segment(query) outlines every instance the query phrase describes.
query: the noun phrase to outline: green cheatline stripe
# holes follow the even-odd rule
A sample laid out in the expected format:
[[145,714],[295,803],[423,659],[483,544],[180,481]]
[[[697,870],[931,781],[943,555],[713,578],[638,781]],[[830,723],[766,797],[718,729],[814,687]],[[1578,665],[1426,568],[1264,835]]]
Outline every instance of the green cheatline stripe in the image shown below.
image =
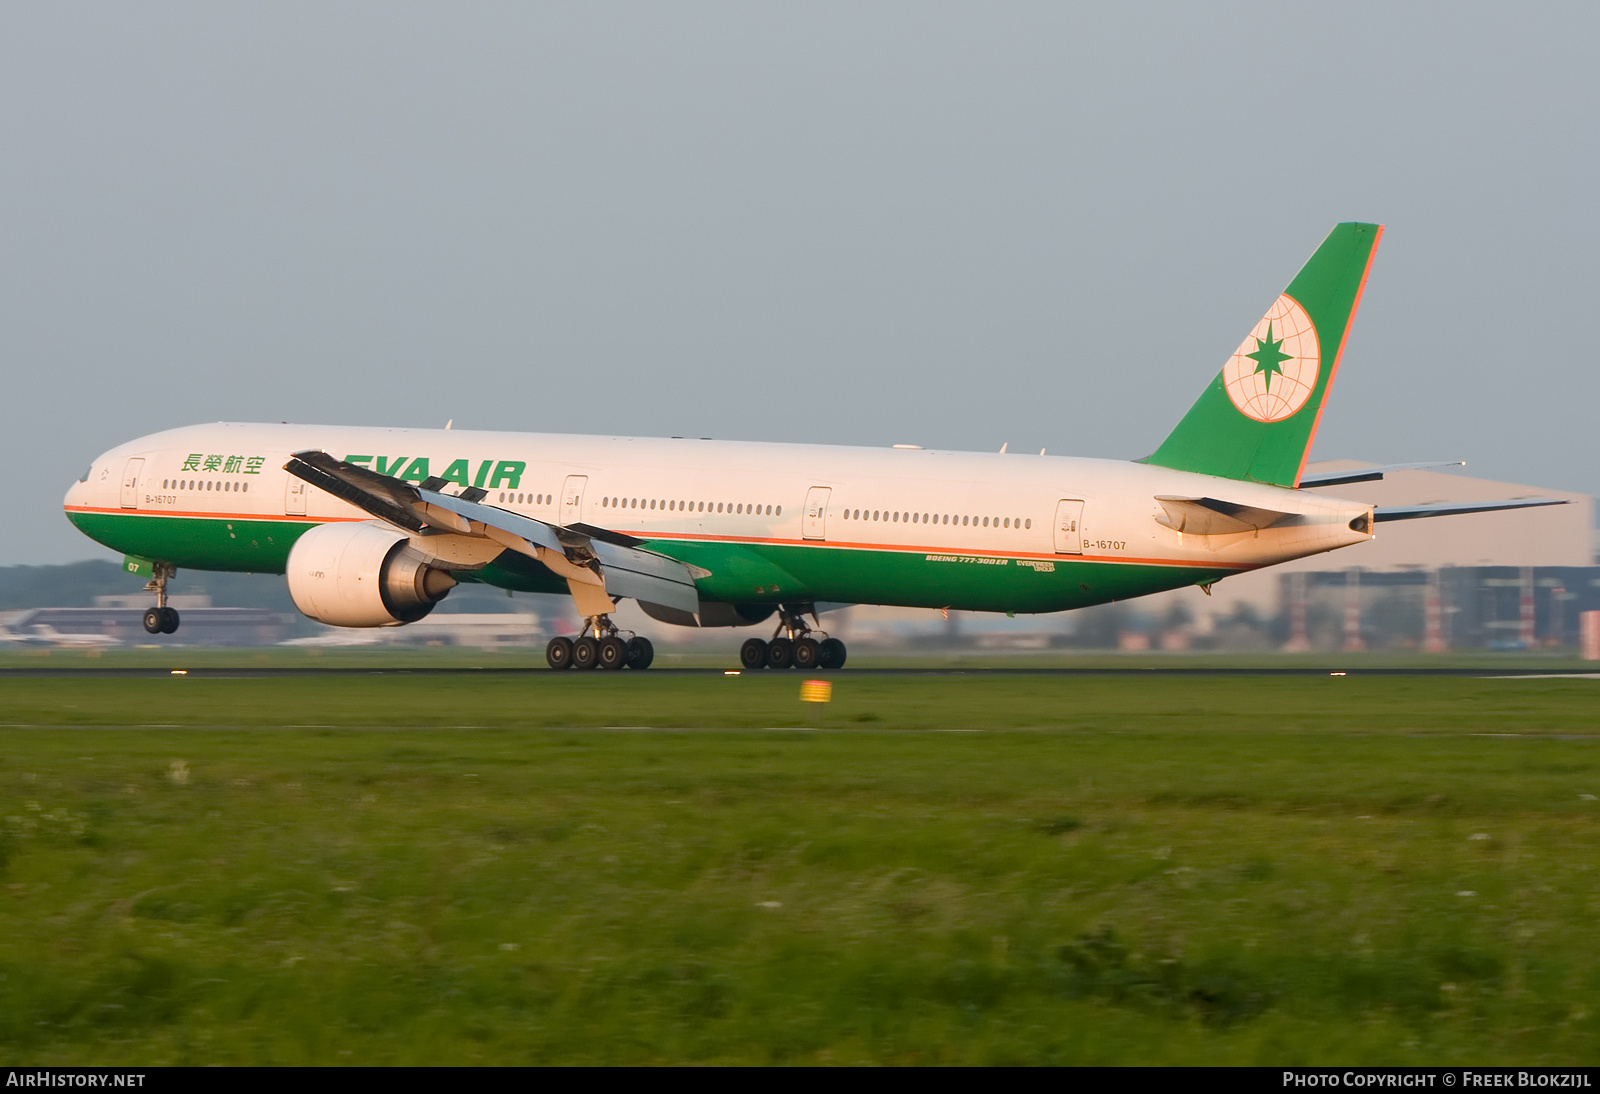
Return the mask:
[[[1068,557],[1022,561],[979,553],[951,552],[931,561],[926,552],[783,544],[733,544],[711,541],[656,540],[647,542],[647,548],[711,571],[712,576],[697,582],[704,598],[747,604],[810,600],[985,611],[1053,612],[1215,581],[1234,572],[1215,568],[1090,561]],[[85,535],[126,554],[168,562],[182,569],[283,574],[291,546],[317,523],[163,516],[149,514],[73,512],[67,516]],[[537,562],[510,551],[468,579],[517,591],[566,593],[566,583]]]

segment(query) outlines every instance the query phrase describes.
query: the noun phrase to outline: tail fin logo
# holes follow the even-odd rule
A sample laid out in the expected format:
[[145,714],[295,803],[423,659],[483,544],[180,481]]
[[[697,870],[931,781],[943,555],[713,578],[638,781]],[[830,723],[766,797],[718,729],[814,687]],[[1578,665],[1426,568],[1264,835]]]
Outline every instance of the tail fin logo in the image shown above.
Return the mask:
[[1316,386],[1320,368],[1320,349],[1317,331],[1308,314],[1292,297],[1282,294],[1223,368],[1223,382],[1229,398],[1240,412],[1255,421],[1276,422],[1292,416],[1308,401]]

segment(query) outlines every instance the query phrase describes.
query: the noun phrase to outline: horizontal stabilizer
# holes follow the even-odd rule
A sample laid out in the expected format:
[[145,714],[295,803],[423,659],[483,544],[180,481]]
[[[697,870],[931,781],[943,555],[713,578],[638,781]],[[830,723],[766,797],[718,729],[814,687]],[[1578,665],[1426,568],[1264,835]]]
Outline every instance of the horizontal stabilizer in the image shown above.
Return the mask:
[[1567,504],[1567,499],[1539,498],[1469,502],[1447,502],[1405,506],[1385,506],[1374,509],[1374,521],[1379,522],[1425,518]]
[[586,525],[557,526],[460,496],[452,496],[421,487],[339,460],[321,451],[296,452],[285,468],[294,475],[379,518],[418,535],[446,532],[492,540],[536,559],[570,579],[603,586],[608,594],[641,600],[691,612],[700,609],[695,576],[710,576],[705,571],[636,546],[641,540]]
[[1384,479],[1386,473],[1409,470],[1434,469],[1448,467],[1465,466],[1465,461],[1445,461],[1441,462],[1416,462],[1310,474],[1303,475],[1298,484],[1300,488],[1323,487],[1378,480]]
[[1156,500],[1165,511],[1165,516],[1156,518],[1159,523],[1185,534],[1210,535],[1256,531],[1288,521],[1297,515],[1280,511],[1248,506],[1207,497],[1156,496]]

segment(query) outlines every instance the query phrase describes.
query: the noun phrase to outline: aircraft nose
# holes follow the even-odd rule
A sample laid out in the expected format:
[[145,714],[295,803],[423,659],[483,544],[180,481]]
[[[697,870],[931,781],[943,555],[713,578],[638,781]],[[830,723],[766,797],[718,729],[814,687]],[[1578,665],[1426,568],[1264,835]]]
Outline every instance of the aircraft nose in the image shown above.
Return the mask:
[[90,504],[94,480],[105,463],[104,455],[94,460],[68,488],[64,496],[63,503],[64,510]]

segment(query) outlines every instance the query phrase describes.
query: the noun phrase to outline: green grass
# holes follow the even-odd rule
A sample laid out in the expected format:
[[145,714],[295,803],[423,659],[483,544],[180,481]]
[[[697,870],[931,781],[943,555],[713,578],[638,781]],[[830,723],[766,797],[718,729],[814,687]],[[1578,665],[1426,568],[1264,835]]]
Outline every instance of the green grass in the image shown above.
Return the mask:
[[239,679],[0,679],[0,1064],[700,1062],[1594,1064],[1600,1033],[1600,681],[1377,678],[840,677],[828,708],[801,707],[796,676],[536,675]]
[[[1241,651],[995,650],[958,649],[929,651],[860,645],[851,648],[849,669],[1018,669],[1127,670],[1131,669],[1200,670],[1277,669],[1423,671],[1440,669],[1530,673],[1553,671],[1598,671],[1600,665],[1580,660],[1572,650],[1506,651],[1460,650],[1434,654],[1406,650],[1284,652],[1275,650]],[[112,670],[187,667],[229,667],[313,670],[372,669],[546,671],[543,646],[482,650],[464,647],[229,648],[176,646],[162,647],[117,647],[108,650],[54,649],[0,650],[0,671]],[[744,630],[712,639],[700,634],[695,645],[658,645],[656,668],[736,669],[738,644],[752,632]]]

